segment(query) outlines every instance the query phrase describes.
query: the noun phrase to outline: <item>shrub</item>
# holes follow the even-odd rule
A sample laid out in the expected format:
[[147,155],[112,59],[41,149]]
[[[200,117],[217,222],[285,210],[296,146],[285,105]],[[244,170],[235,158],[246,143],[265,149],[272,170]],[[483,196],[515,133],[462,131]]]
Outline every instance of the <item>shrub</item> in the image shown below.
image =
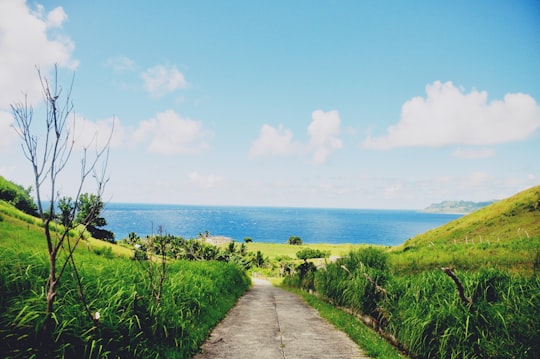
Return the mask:
[[301,238],[297,236],[291,236],[288,240],[288,244],[293,245],[302,245],[302,243],[303,243]]
[[318,258],[328,258],[330,255],[330,251],[323,251],[316,249],[308,248],[304,248],[296,253],[297,258],[305,260],[309,259]]

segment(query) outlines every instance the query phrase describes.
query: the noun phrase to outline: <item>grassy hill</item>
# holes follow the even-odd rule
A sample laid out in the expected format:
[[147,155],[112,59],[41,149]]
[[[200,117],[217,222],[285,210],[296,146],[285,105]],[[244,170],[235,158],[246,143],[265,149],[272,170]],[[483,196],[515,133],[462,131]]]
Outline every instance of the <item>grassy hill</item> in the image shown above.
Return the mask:
[[298,270],[294,276],[286,277],[283,284],[316,291],[318,296],[360,315],[366,323],[370,323],[412,358],[540,358],[540,241],[540,187],[535,187],[442,226],[415,237],[396,247],[369,247],[352,252],[320,271]]
[[499,201],[470,214],[408,240],[403,244],[391,249],[393,263],[398,271],[416,271],[437,268],[443,266],[451,266],[463,269],[495,268],[508,269],[514,272],[528,275],[540,270],[540,186],[536,186],[503,200]]
[[463,242],[467,239],[473,241],[479,241],[481,236],[483,241],[506,241],[529,236],[540,236],[540,186],[536,186],[503,200],[494,203],[490,205],[435,229],[429,231],[405,242],[405,246],[412,246],[432,243],[453,243],[453,241]]
[[[19,250],[27,250],[34,251],[39,250],[46,254],[46,242],[43,236],[43,232],[42,223],[40,219],[29,215],[17,209],[10,203],[0,200],[0,248],[16,248]],[[109,256],[115,256],[128,258],[132,256],[132,250],[90,237],[86,235],[82,246],[79,249],[83,248],[92,251],[97,254],[108,253]]]
[[[215,324],[221,320],[243,292],[248,288],[250,281],[245,272],[232,263],[177,260],[168,262],[166,275],[162,282],[158,282],[162,263],[131,260],[132,250],[106,242],[88,238],[80,243],[74,257],[84,290],[85,307],[72,270],[68,267],[60,280],[55,301],[54,328],[50,340],[44,340],[41,328],[44,318],[46,284],[49,268],[46,245],[41,221],[18,210],[11,204],[0,200],[0,344],[0,358],[59,357],[78,358],[141,357],[189,358],[196,352]],[[100,313],[99,317],[89,318],[88,310],[95,314]],[[65,252],[59,254],[61,264],[65,259]]]

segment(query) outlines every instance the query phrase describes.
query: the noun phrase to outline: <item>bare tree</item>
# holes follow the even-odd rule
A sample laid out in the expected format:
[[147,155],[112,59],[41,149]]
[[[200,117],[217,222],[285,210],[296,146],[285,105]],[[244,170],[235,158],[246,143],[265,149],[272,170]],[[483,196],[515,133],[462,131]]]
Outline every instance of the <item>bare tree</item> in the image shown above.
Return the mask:
[[[89,177],[94,177],[97,186],[96,195],[101,198],[108,179],[106,174],[108,157],[112,130],[105,144],[101,147],[93,140],[93,152],[84,147],[81,163],[80,180],[71,210],[64,217],[62,225],[55,223],[57,204],[60,194],[57,189],[61,175],[69,161],[74,149],[74,138],[69,126],[69,119],[74,116],[71,95],[74,79],[66,89],[58,84],[58,70],[56,65],[51,79],[45,77],[37,67],[37,73],[42,86],[43,98],[46,110],[44,121],[34,121],[32,106],[28,104],[26,94],[23,102],[12,104],[11,108],[15,123],[14,127],[22,140],[22,148],[25,156],[32,165],[38,213],[43,222],[44,234],[47,245],[49,264],[49,274],[46,283],[46,317],[42,328],[44,341],[47,342],[54,329],[53,315],[55,310],[54,304],[60,280],[68,268],[78,284],[80,296],[88,315],[95,323],[99,316],[88,308],[82,289],[81,282],[73,254],[85,231],[78,229],[74,231],[77,206],[84,184]],[[92,221],[97,209],[94,209],[81,224],[83,229]],[[35,125],[45,125],[44,129],[38,132],[34,129]]]

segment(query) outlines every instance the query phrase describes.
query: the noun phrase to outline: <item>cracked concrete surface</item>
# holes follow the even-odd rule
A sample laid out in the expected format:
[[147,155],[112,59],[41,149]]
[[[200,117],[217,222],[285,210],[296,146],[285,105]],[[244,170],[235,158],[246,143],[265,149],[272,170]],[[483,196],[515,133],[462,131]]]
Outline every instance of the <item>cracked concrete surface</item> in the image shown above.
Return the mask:
[[196,359],[216,359],[233,358],[238,359],[267,358],[271,359],[316,358],[329,358],[333,359],[350,358],[367,358],[356,344],[345,334],[339,331],[320,317],[317,311],[306,304],[297,296],[284,290],[274,287],[267,281],[259,279],[253,279],[254,285],[238,302],[223,321],[213,331],[210,337],[202,347],[202,352],[195,356]]

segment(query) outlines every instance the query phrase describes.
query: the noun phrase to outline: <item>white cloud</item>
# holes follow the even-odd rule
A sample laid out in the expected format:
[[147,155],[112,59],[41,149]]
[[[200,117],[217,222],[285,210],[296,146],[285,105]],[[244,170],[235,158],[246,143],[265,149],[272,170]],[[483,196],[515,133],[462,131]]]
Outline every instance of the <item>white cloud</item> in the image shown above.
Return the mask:
[[312,113],[312,121],[308,128],[308,133],[310,137],[310,144],[313,149],[313,161],[318,164],[325,163],[330,155],[335,151],[342,148],[342,142],[339,137],[340,133],[340,119],[338,111],[333,111],[325,112],[321,110],[317,110]]
[[62,24],[68,17],[63,8],[62,7],[58,7],[50,11],[47,15],[47,26],[50,28],[59,28],[63,25]]
[[146,90],[153,96],[158,97],[163,96],[176,90],[186,88],[188,84],[184,77],[184,75],[173,66],[158,65],[143,71],[142,77],[145,83]]
[[266,124],[261,127],[259,138],[253,142],[249,152],[249,158],[273,156],[285,156],[298,154],[301,149],[301,145],[293,140],[293,136],[292,132],[281,125],[277,128],[276,128]]
[[195,171],[189,174],[189,182],[203,189],[211,189],[216,187],[220,185],[223,181],[221,177],[213,175],[203,175]]
[[0,153],[7,152],[13,149],[14,142],[16,143],[18,136],[16,132],[12,127],[13,123],[13,118],[10,112],[0,110]]
[[475,149],[467,149],[457,148],[452,154],[452,156],[459,158],[470,159],[480,159],[494,157],[495,155],[495,150],[487,148]]
[[526,94],[518,93],[505,95],[503,100],[495,100],[488,103],[488,92],[473,90],[467,94],[457,88],[450,82],[442,83],[438,81],[426,86],[426,98],[416,97],[408,101],[402,106],[401,117],[398,123],[389,127],[386,135],[374,138],[368,137],[363,144],[365,148],[378,149],[387,149],[399,147],[419,146],[426,147],[439,147],[457,144],[468,145],[489,145],[523,140],[531,136],[540,126],[540,108],[532,97]]
[[[8,108],[9,104],[19,100],[22,92],[28,93],[29,101],[33,104],[41,100],[41,87],[35,67],[39,66],[43,73],[47,74],[54,64],[71,69],[77,68],[78,62],[71,57],[75,46],[70,38],[61,33],[61,26],[68,17],[62,7],[58,7],[47,13],[42,6],[38,6],[34,9],[30,9],[24,0],[12,0],[10,1],[0,1],[0,67],[0,108]],[[52,29],[56,30],[51,34]]]
[[303,155],[310,154],[314,163],[319,164],[326,163],[331,154],[342,147],[342,142],[339,137],[340,131],[340,122],[339,113],[336,111],[325,112],[321,110],[317,110],[312,113],[312,120],[307,129],[309,137],[309,144],[305,144],[293,140],[293,133],[289,130],[280,125],[276,128],[266,124],[261,127],[259,137],[253,143],[249,152],[249,158],[279,156]]
[[201,122],[186,118],[182,118],[175,111],[169,110],[157,114],[155,118],[143,121],[139,125],[139,126],[133,134],[133,140],[137,143],[147,143],[149,152],[164,154],[196,154],[205,150],[209,147],[208,140],[213,136],[210,132],[204,129]]
[[119,56],[115,57],[108,58],[105,64],[106,66],[111,68],[115,71],[118,72],[135,71],[137,67],[135,62],[131,59],[125,56]]
[[77,116],[70,122],[69,131],[74,141],[74,145],[76,149],[95,149],[93,148],[100,149],[104,147],[110,139],[110,148],[117,148],[122,146],[125,132],[124,128],[121,125],[119,119],[112,117],[97,121],[90,121],[81,116]]

